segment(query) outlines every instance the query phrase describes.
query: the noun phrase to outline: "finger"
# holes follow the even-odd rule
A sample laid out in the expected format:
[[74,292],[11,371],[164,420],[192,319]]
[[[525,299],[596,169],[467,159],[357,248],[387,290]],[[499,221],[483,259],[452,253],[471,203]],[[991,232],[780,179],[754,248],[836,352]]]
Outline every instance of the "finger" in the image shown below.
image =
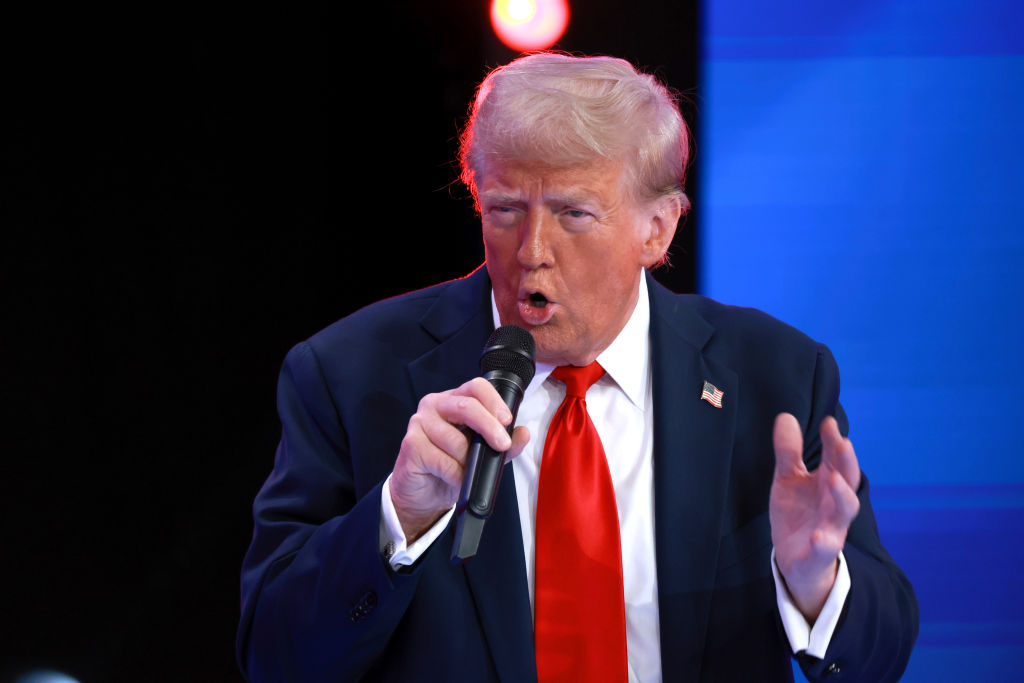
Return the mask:
[[460,487],[465,473],[465,469],[462,463],[432,443],[423,430],[411,430],[403,440],[402,451],[413,453],[414,469],[423,474],[428,474],[441,480],[450,487],[456,488]]
[[439,416],[446,421],[453,424],[464,425],[478,434],[497,452],[505,452],[511,447],[512,441],[504,426],[477,398],[453,393],[442,397],[436,404],[436,409]]
[[804,473],[806,469],[802,461],[803,443],[802,433],[798,422],[794,416],[788,413],[780,413],[776,418],[773,431],[773,442],[776,460],[775,477]]
[[440,479],[453,489],[457,490],[461,487],[465,474],[465,469],[464,465],[439,449],[434,453],[439,457],[431,458],[430,463],[434,466],[431,472],[434,476]]
[[470,442],[465,432],[436,415],[421,416],[417,413],[411,420],[414,426],[422,431],[430,442],[439,449],[455,459],[461,464],[465,464]]
[[514,429],[512,436],[512,446],[506,453],[504,462],[507,463],[519,455],[528,443],[530,439],[530,435],[529,430],[525,427],[519,426]]
[[841,474],[837,472],[832,472],[829,481],[829,490],[835,505],[835,514],[833,520],[834,525],[841,528],[844,539],[850,524],[859,512],[860,502],[855,492]]
[[834,560],[842,549],[845,542],[845,534],[836,529],[831,529],[819,528],[812,533],[810,541],[812,553],[822,561],[827,561]]
[[476,398],[485,409],[493,415],[502,425],[507,426],[513,421],[511,412],[492,384],[482,377],[477,377],[458,388],[456,393]]
[[827,466],[840,473],[855,493],[859,489],[860,477],[860,468],[851,441],[843,436],[839,430],[838,423],[834,417],[828,416],[822,422],[819,430],[822,442],[822,460]]

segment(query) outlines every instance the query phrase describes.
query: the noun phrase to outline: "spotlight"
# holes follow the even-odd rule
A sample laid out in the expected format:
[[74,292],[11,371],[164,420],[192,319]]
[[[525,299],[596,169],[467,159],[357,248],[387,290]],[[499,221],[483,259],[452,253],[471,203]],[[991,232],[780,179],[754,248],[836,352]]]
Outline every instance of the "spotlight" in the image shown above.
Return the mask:
[[503,43],[511,48],[522,52],[546,49],[552,46],[562,37],[568,24],[569,12],[567,0],[493,0],[491,6],[491,20],[495,33]]

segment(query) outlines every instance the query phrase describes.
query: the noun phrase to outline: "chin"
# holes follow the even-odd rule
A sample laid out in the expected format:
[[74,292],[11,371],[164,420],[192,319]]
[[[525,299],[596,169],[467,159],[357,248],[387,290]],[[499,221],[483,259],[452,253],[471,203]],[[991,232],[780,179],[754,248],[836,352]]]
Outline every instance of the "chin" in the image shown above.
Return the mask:
[[551,365],[585,365],[591,361],[579,358],[580,352],[564,340],[560,340],[547,333],[557,331],[548,329],[544,325],[530,330],[534,336],[536,344],[536,360]]
[[527,327],[534,336],[536,347],[536,357],[537,361],[549,364],[560,364],[565,355],[565,349],[556,344],[552,344],[544,325],[532,328]]

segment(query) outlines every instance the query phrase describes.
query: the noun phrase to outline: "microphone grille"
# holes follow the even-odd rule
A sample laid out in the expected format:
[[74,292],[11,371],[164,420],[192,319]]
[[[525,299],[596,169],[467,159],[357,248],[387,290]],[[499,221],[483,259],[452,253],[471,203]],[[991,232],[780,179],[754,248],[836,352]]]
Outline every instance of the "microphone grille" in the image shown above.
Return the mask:
[[535,373],[535,341],[529,331],[516,325],[503,325],[495,330],[490,336],[481,355],[480,368],[484,374],[496,370],[511,372],[522,378],[525,384],[529,384]]

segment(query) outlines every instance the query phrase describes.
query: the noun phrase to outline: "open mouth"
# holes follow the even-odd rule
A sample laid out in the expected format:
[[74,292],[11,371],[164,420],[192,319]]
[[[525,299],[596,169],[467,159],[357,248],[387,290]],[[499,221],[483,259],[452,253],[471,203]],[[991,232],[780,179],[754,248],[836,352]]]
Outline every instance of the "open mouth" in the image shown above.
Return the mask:
[[539,292],[533,292],[527,294],[519,300],[519,312],[522,319],[526,324],[534,326],[544,324],[550,321],[557,307],[555,302],[551,301],[543,294]]

